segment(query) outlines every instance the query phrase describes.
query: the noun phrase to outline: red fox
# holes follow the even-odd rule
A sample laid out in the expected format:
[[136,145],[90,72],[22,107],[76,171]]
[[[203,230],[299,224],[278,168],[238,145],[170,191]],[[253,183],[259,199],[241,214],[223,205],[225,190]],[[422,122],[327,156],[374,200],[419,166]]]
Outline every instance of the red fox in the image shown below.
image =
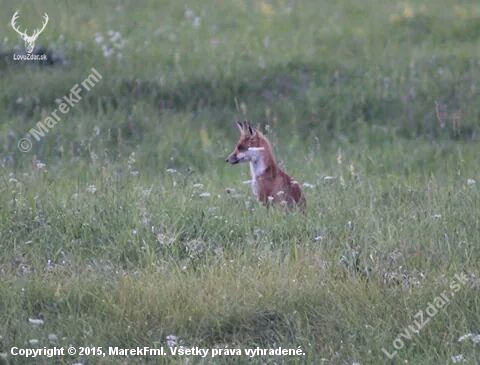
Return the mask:
[[225,160],[232,165],[242,162],[249,162],[251,174],[251,184],[253,192],[257,199],[259,201],[266,205],[275,204],[285,205],[289,207],[298,206],[303,210],[306,208],[306,200],[302,193],[299,183],[293,179],[277,166],[269,141],[261,132],[254,128],[246,121],[242,122],[236,122],[241,134],[236,146],[232,153]]

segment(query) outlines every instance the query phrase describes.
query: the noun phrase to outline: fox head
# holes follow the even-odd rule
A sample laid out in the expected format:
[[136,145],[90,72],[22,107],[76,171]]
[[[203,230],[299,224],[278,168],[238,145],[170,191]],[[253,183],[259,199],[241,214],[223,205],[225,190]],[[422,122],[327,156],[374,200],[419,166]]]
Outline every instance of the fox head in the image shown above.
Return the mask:
[[247,162],[255,160],[259,155],[260,151],[264,150],[266,144],[265,139],[260,132],[259,132],[246,121],[242,122],[236,122],[236,123],[240,131],[240,138],[237,143],[232,153],[226,158],[226,162],[232,164],[236,164],[242,162]]

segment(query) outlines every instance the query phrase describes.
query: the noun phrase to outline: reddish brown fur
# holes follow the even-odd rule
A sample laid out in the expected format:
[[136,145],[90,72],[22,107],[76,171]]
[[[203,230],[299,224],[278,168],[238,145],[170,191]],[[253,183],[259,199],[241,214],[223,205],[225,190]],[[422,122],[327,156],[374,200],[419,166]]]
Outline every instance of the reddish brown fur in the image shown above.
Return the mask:
[[[251,166],[252,179],[255,183],[256,196],[259,201],[266,205],[272,204],[284,204],[288,206],[293,206],[297,205],[304,209],[306,205],[306,201],[299,184],[283,171],[277,164],[270,144],[267,138],[261,132],[251,127],[246,121],[242,123],[237,122],[241,132],[241,136],[234,150],[228,157],[226,161],[232,164],[240,162],[249,161]],[[248,148],[264,148],[259,153],[256,163],[252,164],[245,156],[254,153],[249,151]],[[259,174],[255,174],[255,166],[259,172]]]

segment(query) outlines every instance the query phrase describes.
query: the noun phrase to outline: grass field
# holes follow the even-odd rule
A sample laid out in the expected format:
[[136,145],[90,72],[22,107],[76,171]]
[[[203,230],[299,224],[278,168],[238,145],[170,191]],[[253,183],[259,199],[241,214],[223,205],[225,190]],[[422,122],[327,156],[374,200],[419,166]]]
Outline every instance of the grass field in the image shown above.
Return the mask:
[[[0,363],[119,364],[161,363],[204,364],[480,364],[480,303],[480,197],[479,151],[480,83],[480,3],[476,1],[381,1],[207,0],[195,2],[157,1],[1,1],[0,87]],[[306,215],[261,207],[251,196],[248,166],[229,166],[224,161],[239,136],[233,121],[247,119],[267,133],[283,168],[303,184],[308,204]],[[302,349],[304,356],[219,356],[214,358],[163,356],[75,356],[27,358],[11,355],[11,348],[92,347],[165,347],[172,344],[212,349],[279,348]],[[63,61],[49,65],[11,60],[15,46],[24,51],[24,44],[9,22],[18,9],[20,29],[40,27],[44,11],[51,19],[36,43]],[[88,77],[93,66],[103,77],[93,89],[81,92],[81,100],[38,141],[27,133],[51,114],[71,88]],[[442,293],[450,299],[447,305],[408,340],[407,330]],[[33,141],[31,152],[21,152],[16,144],[25,136]]]

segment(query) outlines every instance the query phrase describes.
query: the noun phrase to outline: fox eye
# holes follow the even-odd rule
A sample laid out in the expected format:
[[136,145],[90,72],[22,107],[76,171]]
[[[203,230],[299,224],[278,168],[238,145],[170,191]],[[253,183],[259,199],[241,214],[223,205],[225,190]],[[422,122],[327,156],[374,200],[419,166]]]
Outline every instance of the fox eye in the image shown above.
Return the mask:
[[244,145],[239,145],[238,148],[238,150],[242,152],[247,150],[247,147]]

